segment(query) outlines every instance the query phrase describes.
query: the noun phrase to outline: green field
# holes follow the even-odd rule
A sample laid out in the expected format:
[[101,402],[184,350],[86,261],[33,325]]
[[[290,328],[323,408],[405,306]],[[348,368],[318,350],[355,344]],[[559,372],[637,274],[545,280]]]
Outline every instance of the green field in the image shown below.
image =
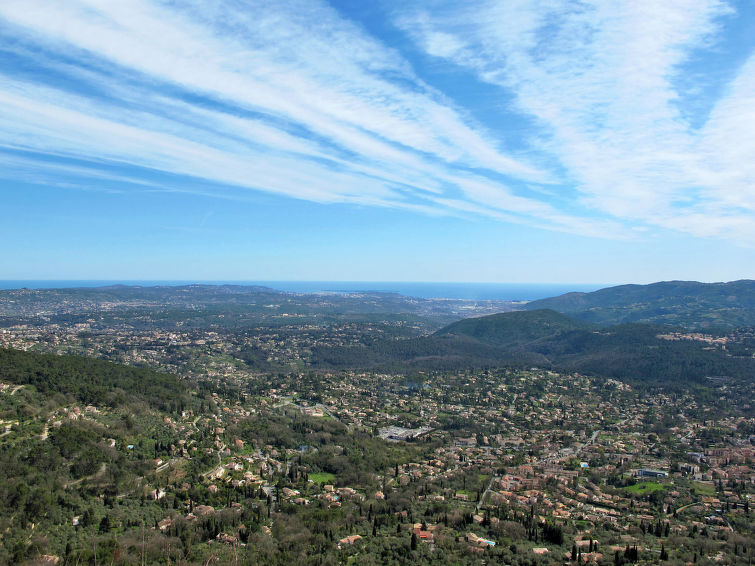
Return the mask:
[[312,473],[308,476],[311,481],[315,483],[324,484],[332,484],[335,482],[336,478],[335,474],[322,472],[320,473]]
[[716,489],[714,485],[699,482],[695,482],[693,485],[694,490],[698,495],[707,496],[716,496]]
[[657,491],[661,491],[665,489],[665,485],[655,482],[646,481],[624,488],[627,492],[638,495],[646,495]]

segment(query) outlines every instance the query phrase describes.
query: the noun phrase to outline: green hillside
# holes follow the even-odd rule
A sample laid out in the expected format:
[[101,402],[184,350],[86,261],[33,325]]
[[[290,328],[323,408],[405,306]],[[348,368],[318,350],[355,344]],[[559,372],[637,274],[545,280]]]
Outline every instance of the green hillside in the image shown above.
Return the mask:
[[447,326],[435,333],[435,336],[445,336],[450,335],[471,337],[486,344],[497,346],[509,346],[523,344],[536,340],[551,337],[570,331],[589,328],[589,325],[549,309],[543,309],[526,312],[518,312],[502,313],[484,317],[465,319]]
[[100,557],[114,557],[115,541],[112,534],[130,531],[160,515],[157,507],[144,507],[143,496],[155,482],[155,458],[170,459],[179,438],[173,421],[200,408],[203,404],[177,376],[75,356],[58,356],[0,349],[0,423],[4,432],[0,434],[0,564],[17,564],[46,551],[68,559],[68,563],[91,563],[92,544],[97,544]]
[[525,305],[527,310],[551,309],[590,322],[604,325],[631,322],[663,324],[687,328],[702,328],[755,326],[755,280],[741,280],[727,283],[704,283],[684,281],[661,282],[648,285],[626,285],[611,287],[588,293],[570,293],[557,297],[534,301]]
[[385,340],[362,346],[319,348],[313,350],[312,365],[326,367],[352,367],[392,369],[451,369],[465,367],[491,367],[505,365],[534,365],[568,371],[577,371],[637,382],[667,384],[703,383],[707,378],[721,376],[737,379],[750,379],[755,373],[755,360],[749,347],[735,348],[733,343],[727,349],[711,346],[708,342],[697,340],[671,340],[662,338],[673,331],[670,327],[646,324],[630,323],[608,326],[598,326],[574,319],[550,310],[505,313],[463,320],[452,324],[427,337],[409,340]]
[[80,356],[60,356],[33,353],[0,348],[0,381],[20,385],[29,385],[43,395],[58,395],[84,405],[103,405],[114,407],[139,400],[160,410],[174,410],[185,405],[188,399],[184,384],[175,376],[143,368],[137,368]]

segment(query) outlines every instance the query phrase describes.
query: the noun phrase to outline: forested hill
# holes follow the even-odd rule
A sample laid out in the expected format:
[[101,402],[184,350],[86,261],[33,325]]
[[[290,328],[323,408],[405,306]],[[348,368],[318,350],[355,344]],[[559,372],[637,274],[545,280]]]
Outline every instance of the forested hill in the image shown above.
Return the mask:
[[534,365],[568,371],[576,371],[636,382],[682,385],[689,382],[705,382],[708,378],[725,376],[736,379],[751,379],[755,372],[755,360],[748,341],[743,342],[739,351],[730,343],[730,350],[699,337],[680,338],[668,327],[645,324],[629,323],[605,327],[579,321],[549,310],[505,313],[468,319],[452,324],[426,338],[407,340],[388,340],[364,346],[333,348],[314,348],[312,361],[314,365],[349,367],[379,367],[389,369],[408,369],[482,367],[511,364]]
[[518,357],[521,361],[540,359],[559,369],[574,370],[635,381],[665,382],[688,381],[700,382],[709,377],[724,376],[747,379],[755,375],[755,362],[750,351],[743,351],[742,355],[734,356],[722,348],[713,347],[706,341],[668,339],[673,335],[669,327],[645,324],[628,323],[604,327],[574,320],[549,310],[538,310],[518,313],[507,313],[465,320],[448,326],[435,334],[471,338],[501,346],[500,352]]
[[25,352],[11,349],[0,349],[0,381],[16,385],[31,385],[40,393],[47,396],[59,394],[83,405],[114,406],[129,403],[141,402],[161,410],[176,410],[187,403],[188,397],[185,385],[176,376],[143,368],[131,367],[105,361],[77,356],[60,356]]
[[685,281],[674,281],[654,283],[649,285],[626,285],[611,287],[588,293],[570,293],[557,297],[533,301],[524,307],[529,310],[550,309],[587,321],[603,325],[633,322],[670,325],[690,329],[723,327],[730,328],[755,325],[755,280],[741,280],[727,283],[704,283]]
[[466,336],[494,346],[505,346],[520,345],[566,332],[581,329],[588,329],[590,325],[574,319],[549,309],[535,310],[537,311],[503,313],[482,317],[465,319],[449,325],[435,333],[436,337],[449,335]]

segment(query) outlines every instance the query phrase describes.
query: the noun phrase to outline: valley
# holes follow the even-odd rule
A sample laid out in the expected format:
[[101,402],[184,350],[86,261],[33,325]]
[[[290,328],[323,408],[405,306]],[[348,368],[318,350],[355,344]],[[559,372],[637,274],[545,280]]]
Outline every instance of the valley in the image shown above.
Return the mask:
[[[17,307],[0,332],[0,424],[2,561],[10,563],[116,563],[375,564],[560,563],[579,560],[598,563],[655,562],[662,552],[670,561],[748,563],[753,551],[751,502],[754,492],[755,384],[751,374],[750,333],[745,327],[718,334],[656,326],[641,331],[629,358],[656,369],[660,358],[674,369],[673,354],[704,363],[668,379],[570,368],[563,362],[581,351],[614,355],[616,328],[598,328],[548,310],[488,313],[491,304],[478,305],[477,317],[445,325],[457,305],[403,311],[414,299],[373,296],[347,299],[350,309],[333,310],[321,319],[323,297],[298,296],[272,320],[268,308],[235,310],[250,297],[231,296],[227,306],[212,288],[204,299],[178,305],[181,316],[158,305],[119,304],[105,310],[98,301],[48,309],[43,314]],[[271,304],[285,304],[288,297],[271,295]],[[293,318],[291,310],[308,311],[301,321]]]

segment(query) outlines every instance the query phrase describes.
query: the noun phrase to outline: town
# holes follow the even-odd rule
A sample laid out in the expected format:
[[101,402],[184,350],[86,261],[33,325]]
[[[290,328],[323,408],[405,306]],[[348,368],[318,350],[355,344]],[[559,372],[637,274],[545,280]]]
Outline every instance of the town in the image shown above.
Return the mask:
[[31,442],[38,454],[54,446],[71,464],[54,482],[58,503],[43,513],[29,500],[22,506],[37,531],[55,530],[16,544],[56,564],[110,559],[186,563],[207,561],[255,563],[503,563],[510,564],[615,563],[749,563],[755,550],[751,506],[755,488],[755,384],[721,376],[685,387],[635,385],[607,377],[532,367],[379,371],[317,368],[310,357],[318,347],[360,344],[396,332],[417,332],[434,323],[384,315],[369,321],[347,320],[281,322],[238,329],[232,320],[225,329],[214,322],[189,328],[179,319],[169,327],[150,309],[141,323],[105,325],[94,311],[65,322],[28,318],[7,322],[0,332],[0,346],[29,353],[81,354],[175,374],[183,397],[79,403],[74,396],[44,397],[32,387],[10,381],[0,384],[0,442],[9,453]]
[[[380,537],[394,545],[404,541],[418,553],[484,553],[502,556],[533,555],[539,560],[572,561],[572,545],[580,561],[628,560],[634,550],[647,560],[661,552],[713,560],[751,551],[750,506],[755,481],[752,408],[724,397],[702,409],[693,395],[640,395],[623,383],[533,369],[447,375],[293,374],[281,380],[215,377],[215,390],[204,410],[186,411],[154,425],[152,438],[104,438],[113,449],[152,464],[139,481],[122,495],[153,501],[154,528],[167,540],[196,522],[218,526],[205,541],[234,551],[263,537],[279,537],[287,518],[316,516],[330,525],[328,534],[340,554],[358,553]],[[106,407],[62,407],[48,416],[40,436],[78,420],[105,424],[112,419]],[[260,529],[252,538],[241,518],[250,503]],[[33,425],[6,424],[5,442]],[[109,524],[118,525],[118,513],[105,513]],[[75,530],[83,519],[72,514],[70,528]],[[18,389],[5,385],[2,395],[11,396]]]

